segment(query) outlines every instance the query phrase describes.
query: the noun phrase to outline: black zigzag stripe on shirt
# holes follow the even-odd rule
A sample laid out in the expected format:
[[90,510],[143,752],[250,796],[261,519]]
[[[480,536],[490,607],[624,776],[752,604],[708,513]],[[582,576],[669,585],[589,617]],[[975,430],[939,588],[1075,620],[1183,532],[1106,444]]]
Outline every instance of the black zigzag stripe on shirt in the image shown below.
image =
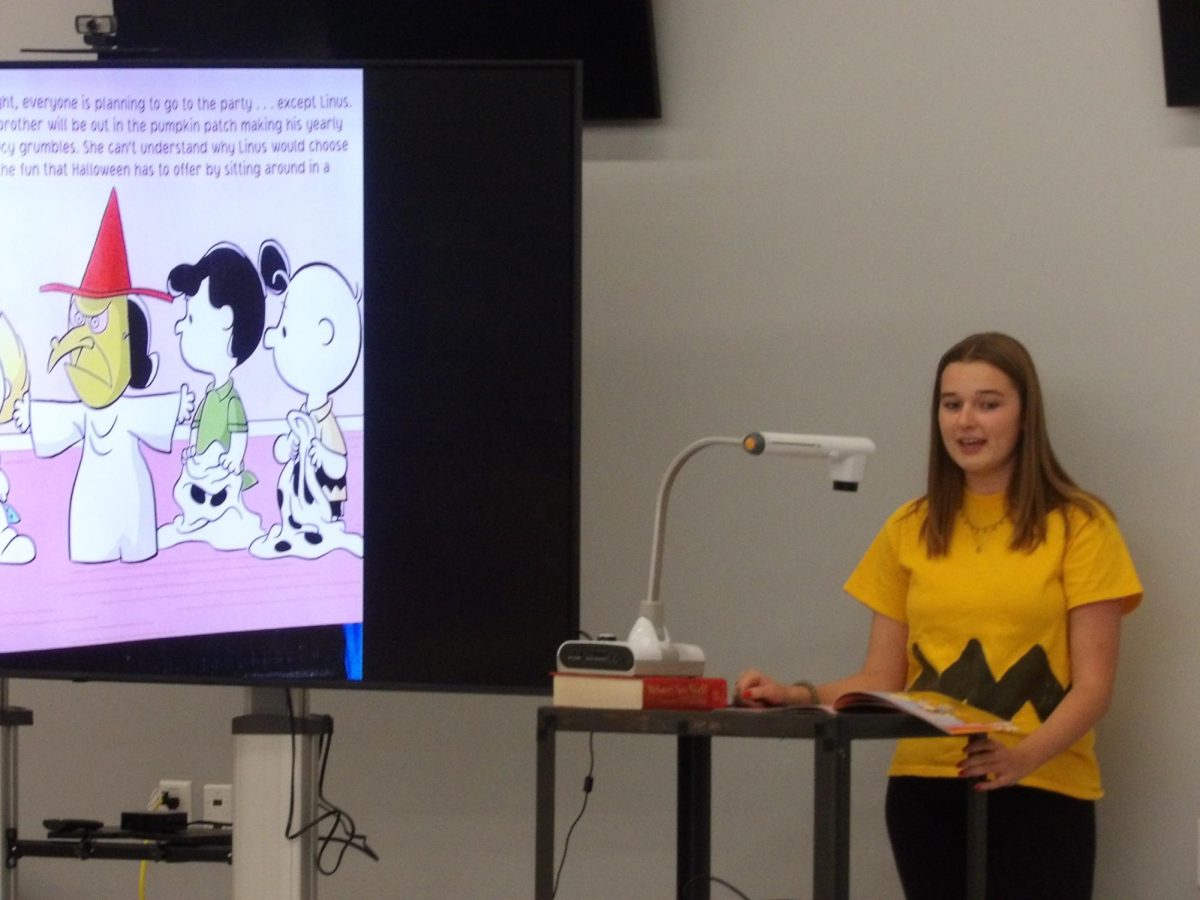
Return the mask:
[[938,691],[1006,719],[1011,719],[1026,702],[1031,703],[1040,721],[1045,721],[1065,696],[1066,690],[1058,681],[1051,670],[1046,652],[1042,646],[1036,644],[997,681],[988,664],[979,639],[971,639],[957,660],[939,674],[926,658],[917,643],[911,648],[922,670],[909,689]]

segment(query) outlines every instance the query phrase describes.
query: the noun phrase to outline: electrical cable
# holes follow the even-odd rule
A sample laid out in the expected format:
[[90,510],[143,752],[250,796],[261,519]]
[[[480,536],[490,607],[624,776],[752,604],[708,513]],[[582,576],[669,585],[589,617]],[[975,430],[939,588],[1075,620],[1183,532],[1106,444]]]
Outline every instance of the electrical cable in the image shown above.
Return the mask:
[[[316,858],[318,869],[322,874],[331,875],[337,871],[347,850],[356,849],[377,862],[380,858],[366,842],[366,836],[358,833],[356,824],[350,815],[327,798],[324,793],[325,776],[332,744],[332,726],[327,734],[322,735],[320,751],[320,763],[317,790],[317,803],[326,818],[332,816],[333,821],[327,834],[319,840],[319,848]],[[331,845],[341,845],[332,869],[323,868],[323,857]],[[335,836],[339,828],[344,832],[344,836]]]
[[695,883],[705,881],[716,883],[726,888],[743,900],[751,900],[751,898],[740,890],[730,883],[716,876],[708,875],[697,875],[692,877],[686,881],[680,890],[681,896],[686,895],[691,886]]
[[[595,732],[588,732],[589,767],[583,783],[583,801],[580,809],[567,831],[560,860],[555,876],[551,894],[552,900],[557,895],[573,832],[585,814],[589,798],[595,783],[594,775],[595,763],[594,740]],[[711,875],[697,875],[689,879],[680,889],[680,895],[684,896],[693,884],[700,881],[709,881],[723,886],[743,900],[751,899],[731,883],[719,877]]]
[[726,888],[737,896],[741,900],[752,900],[749,896],[730,883],[716,876],[708,875],[697,875],[688,879],[680,889],[680,895],[685,896],[693,884],[706,881],[718,884]]
[[[149,860],[142,860],[139,868],[138,889],[138,900],[146,900],[146,891]],[[164,805],[163,794],[160,789],[155,789],[151,794],[147,801],[147,811],[153,811]],[[148,840],[143,843],[149,843]]]
[[[291,778],[288,815],[284,836],[291,841],[314,829],[318,829],[323,822],[332,819],[328,832],[317,837],[318,848],[314,855],[314,861],[319,873],[327,876],[335,875],[348,849],[355,849],[375,861],[379,860],[378,854],[367,844],[366,835],[359,834],[353,818],[324,796],[324,783],[332,741],[332,719],[327,731],[318,736],[319,765],[316,800],[318,815],[308,823],[293,830],[295,812],[297,724],[290,689],[285,689],[291,742]],[[323,862],[326,851],[333,845],[339,845],[340,849],[331,868],[326,868]],[[343,831],[343,835],[336,835],[339,828]]]
[[695,875],[688,879],[682,886],[679,892],[681,896],[686,895],[691,886],[696,883],[706,881],[718,884],[726,888],[742,900],[751,900],[751,898],[731,883],[717,876],[711,875]]
[[557,895],[560,879],[566,860],[572,834],[586,811],[590,794],[594,786],[594,770],[595,764],[594,741],[595,732],[588,732],[589,768],[584,780],[583,789],[584,794],[582,806],[579,812],[569,828],[565,837],[563,849],[558,868],[556,872],[551,895],[552,900]]

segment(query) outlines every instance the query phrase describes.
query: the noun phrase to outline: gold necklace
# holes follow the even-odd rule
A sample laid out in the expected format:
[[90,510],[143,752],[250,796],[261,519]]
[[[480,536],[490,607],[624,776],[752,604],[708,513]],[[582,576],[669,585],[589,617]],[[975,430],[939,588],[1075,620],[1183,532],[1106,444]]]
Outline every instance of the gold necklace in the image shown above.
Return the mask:
[[987,525],[978,525],[971,520],[964,508],[961,512],[962,519],[968,527],[972,534],[977,553],[981,553],[985,542],[988,536],[1002,525],[1007,518],[1007,510],[994,522]]

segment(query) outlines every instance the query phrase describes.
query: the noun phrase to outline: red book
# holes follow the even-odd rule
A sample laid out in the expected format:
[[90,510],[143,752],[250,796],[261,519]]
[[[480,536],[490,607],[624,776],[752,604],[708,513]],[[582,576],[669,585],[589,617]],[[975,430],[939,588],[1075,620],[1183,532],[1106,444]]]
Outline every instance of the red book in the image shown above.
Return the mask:
[[553,672],[553,704],[557,706],[621,709],[709,710],[726,707],[728,703],[728,686],[726,680],[721,678],[690,676],[631,676]]

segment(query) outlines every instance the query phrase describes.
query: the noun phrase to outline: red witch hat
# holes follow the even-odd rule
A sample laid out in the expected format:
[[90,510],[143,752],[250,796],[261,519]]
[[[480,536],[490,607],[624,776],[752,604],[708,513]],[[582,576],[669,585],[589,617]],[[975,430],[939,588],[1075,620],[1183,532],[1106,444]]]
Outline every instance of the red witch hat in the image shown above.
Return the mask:
[[79,286],[60,283],[43,284],[40,288],[40,292],[65,292],[92,299],[102,299],[130,295],[146,296],[171,302],[174,298],[169,293],[147,288],[133,287],[131,283],[122,225],[115,187],[111,192],[82,282]]

